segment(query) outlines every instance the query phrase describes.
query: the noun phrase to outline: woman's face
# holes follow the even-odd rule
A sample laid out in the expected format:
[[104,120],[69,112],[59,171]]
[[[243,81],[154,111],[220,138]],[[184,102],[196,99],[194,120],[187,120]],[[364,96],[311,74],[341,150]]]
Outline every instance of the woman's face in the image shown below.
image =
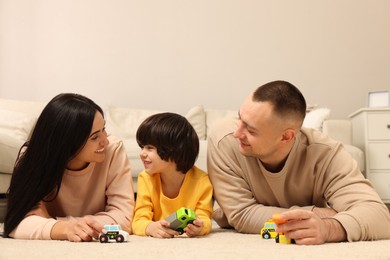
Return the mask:
[[92,128],[89,136],[84,146],[76,156],[68,162],[67,168],[71,170],[79,170],[85,168],[89,163],[94,162],[103,162],[105,158],[105,149],[109,142],[107,138],[107,134],[105,128],[105,120],[100,112],[96,112],[94,119]]

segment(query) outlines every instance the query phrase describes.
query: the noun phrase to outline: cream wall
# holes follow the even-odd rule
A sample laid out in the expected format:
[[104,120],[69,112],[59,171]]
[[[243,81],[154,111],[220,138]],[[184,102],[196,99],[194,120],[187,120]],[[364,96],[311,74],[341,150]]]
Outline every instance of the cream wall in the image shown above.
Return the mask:
[[290,81],[302,90],[308,102],[331,108],[333,118],[344,118],[358,108],[366,105],[367,92],[374,90],[388,90],[390,86],[390,0],[341,0],[337,1],[315,0],[274,1],[252,0],[163,0],[0,0],[0,97],[26,100],[47,101],[59,92],[78,92],[90,97],[102,105],[112,104],[125,107],[169,110],[184,113],[192,106],[202,104],[206,107],[237,109],[247,94],[258,86],[271,80],[282,79]]

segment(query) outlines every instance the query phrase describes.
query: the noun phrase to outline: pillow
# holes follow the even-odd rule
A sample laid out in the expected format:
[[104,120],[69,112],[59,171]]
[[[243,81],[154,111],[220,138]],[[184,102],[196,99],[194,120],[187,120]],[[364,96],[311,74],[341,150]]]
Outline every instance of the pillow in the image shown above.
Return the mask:
[[139,126],[145,119],[151,115],[162,112],[163,111],[140,109],[123,108],[119,107],[109,106],[105,115],[107,131],[111,134],[123,139],[135,138],[137,130]]
[[0,132],[21,141],[25,142],[28,138],[33,127],[37,119],[36,117],[25,113],[7,110],[0,109]]
[[194,128],[200,140],[205,140],[206,138],[206,119],[205,112],[203,106],[197,106],[193,108],[192,108],[185,116]]
[[9,111],[13,111],[26,114],[36,116],[34,117],[38,118],[43,109],[46,105],[46,103],[42,102],[28,101],[5,99],[0,98],[0,109],[8,110]]
[[322,131],[322,126],[324,121],[330,117],[330,109],[326,108],[317,108],[307,113],[303,123],[303,127],[309,128],[313,128],[317,130]]
[[208,136],[214,124],[218,121],[226,117],[233,118],[237,118],[238,116],[238,108],[237,110],[233,110],[213,109],[206,109],[206,128],[207,136]]
[[307,104],[306,107],[306,111],[307,113],[315,109],[315,107],[316,109],[318,105],[316,104]]
[[2,173],[7,173],[12,174],[14,165],[16,161],[19,151],[21,147],[24,143],[25,141],[15,138],[15,136],[9,135],[5,133],[0,133],[0,171]]

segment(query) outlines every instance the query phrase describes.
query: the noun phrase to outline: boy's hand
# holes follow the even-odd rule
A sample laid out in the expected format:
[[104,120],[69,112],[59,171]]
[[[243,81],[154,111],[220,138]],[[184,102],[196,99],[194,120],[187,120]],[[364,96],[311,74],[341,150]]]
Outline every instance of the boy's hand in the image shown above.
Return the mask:
[[197,220],[196,218],[192,224],[188,224],[184,231],[188,237],[194,237],[199,235],[203,227],[203,221],[201,219],[197,218]]
[[161,221],[151,222],[146,228],[146,235],[151,236],[157,238],[172,238],[175,236],[179,235],[180,234],[176,231],[169,228],[169,222],[168,222],[165,220],[159,220]]

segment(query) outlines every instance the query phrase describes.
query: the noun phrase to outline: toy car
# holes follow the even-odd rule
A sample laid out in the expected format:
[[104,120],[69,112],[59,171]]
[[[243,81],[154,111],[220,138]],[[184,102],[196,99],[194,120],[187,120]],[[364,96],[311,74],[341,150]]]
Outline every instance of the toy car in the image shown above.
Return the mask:
[[128,241],[128,239],[129,233],[121,229],[119,225],[115,224],[116,225],[104,225],[104,233],[99,234],[99,240],[101,243],[114,242],[122,243],[123,242]]
[[265,239],[275,238],[277,236],[277,232],[275,230],[276,225],[272,220],[268,220],[270,221],[265,222],[263,227],[260,232],[261,237]]
[[275,241],[276,243],[285,244],[295,244],[295,240],[293,239],[291,239],[287,237],[282,233],[280,233],[275,237]]
[[179,232],[179,234],[183,234],[184,230],[184,229],[188,224],[192,224],[195,219],[196,219],[196,215],[194,211],[188,208],[182,207],[175,212],[168,216],[165,220],[169,222],[170,224],[169,228],[170,228]]
[[[283,232],[279,232],[275,238],[275,242],[277,243],[284,244],[295,244],[295,240],[293,239],[291,239],[285,236]],[[272,217],[272,221],[277,224],[283,224],[287,222],[287,220],[281,218],[279,213],[274,213]]]

